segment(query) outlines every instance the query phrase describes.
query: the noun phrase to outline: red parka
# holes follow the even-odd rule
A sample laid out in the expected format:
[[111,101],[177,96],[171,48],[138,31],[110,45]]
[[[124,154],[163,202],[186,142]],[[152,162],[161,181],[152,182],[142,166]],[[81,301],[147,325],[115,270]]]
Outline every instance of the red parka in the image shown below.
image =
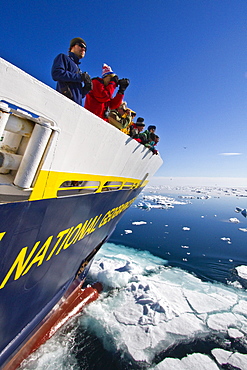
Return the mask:
[[96,115],[105,120],[105,113],[108,107],[112,110],[118,108],[122,101],[124,95],[118,92],[113,99],[112,96],[117,86],[115,81],[111,81],[106,87],[102,78],[96,78],[92,79],[93,88],[86,96],[85,103],[84,107]]

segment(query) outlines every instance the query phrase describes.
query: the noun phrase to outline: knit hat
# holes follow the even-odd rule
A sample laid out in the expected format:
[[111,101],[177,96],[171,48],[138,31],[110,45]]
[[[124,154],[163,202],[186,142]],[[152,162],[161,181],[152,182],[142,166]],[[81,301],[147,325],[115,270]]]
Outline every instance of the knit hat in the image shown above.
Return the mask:
[[138,116],[136,123],[137,126],[145,126],[144,119],[145,118],[139,117]]
[[111,67],[104,63],[102,67],[102,78],[103,78],[110,74],[114,74],[114,73],[111,68]]
[[86,47],[86,42],[81,38],[79,37],[75,38],[73,38],[70,42],[70,48],[71,48],[77,44],[78,43],[80,43],[85,44]]
[[152,130],[156,130],[156,126],[152,125],[151,125],[149,127],[148,125],[148,130],[149,132],[152,128]]

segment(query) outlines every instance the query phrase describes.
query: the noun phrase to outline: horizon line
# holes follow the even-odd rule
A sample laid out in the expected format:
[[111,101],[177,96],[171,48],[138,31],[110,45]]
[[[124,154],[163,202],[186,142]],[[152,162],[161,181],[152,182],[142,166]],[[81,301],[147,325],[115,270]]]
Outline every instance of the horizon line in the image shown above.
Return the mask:
[[186,176],[154,176],[150,181],[150,183],[156,183],[161,182],[165,185],[194,185],[209,186],[207,185],[216,186],[228,186],[232,187],[235,186],[246,187],[247,189],[247,177],[228,177],[198,176]]

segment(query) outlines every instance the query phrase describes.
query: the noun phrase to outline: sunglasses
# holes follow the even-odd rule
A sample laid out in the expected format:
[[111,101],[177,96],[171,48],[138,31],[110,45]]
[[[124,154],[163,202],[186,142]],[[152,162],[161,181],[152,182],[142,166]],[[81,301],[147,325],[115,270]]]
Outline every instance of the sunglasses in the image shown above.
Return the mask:
[[87,46],[81,43],[77,43],[76,45],[78,45],[80,47],[85,49],[85,52],[87,50]]

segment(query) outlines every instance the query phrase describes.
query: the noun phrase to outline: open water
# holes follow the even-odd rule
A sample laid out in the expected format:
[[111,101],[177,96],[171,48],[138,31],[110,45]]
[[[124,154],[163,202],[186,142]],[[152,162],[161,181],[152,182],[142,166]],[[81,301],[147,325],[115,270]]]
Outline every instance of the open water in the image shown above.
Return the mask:
[[[98,280],[104,284],[104,290],[100,299],[89,305],[85,311],[73,319],[24,363],[21,369],[69,369],[80,370],[153,369],[157,370],[166,369],[247,369],[247,218],[236,212],[236,206],[243,209],[247,207],[247,193],[245,189],[208,189],[184,188],[170,189],[161,187],[145,190],[146,200],[142,193],[131,208],[125,213],[108,242],[96,257],[87,282]],[[157,208],[157,195],[162,204],[170,204],[169,208]],[[139,202],[149,204],[149,211],[138,207]]]

